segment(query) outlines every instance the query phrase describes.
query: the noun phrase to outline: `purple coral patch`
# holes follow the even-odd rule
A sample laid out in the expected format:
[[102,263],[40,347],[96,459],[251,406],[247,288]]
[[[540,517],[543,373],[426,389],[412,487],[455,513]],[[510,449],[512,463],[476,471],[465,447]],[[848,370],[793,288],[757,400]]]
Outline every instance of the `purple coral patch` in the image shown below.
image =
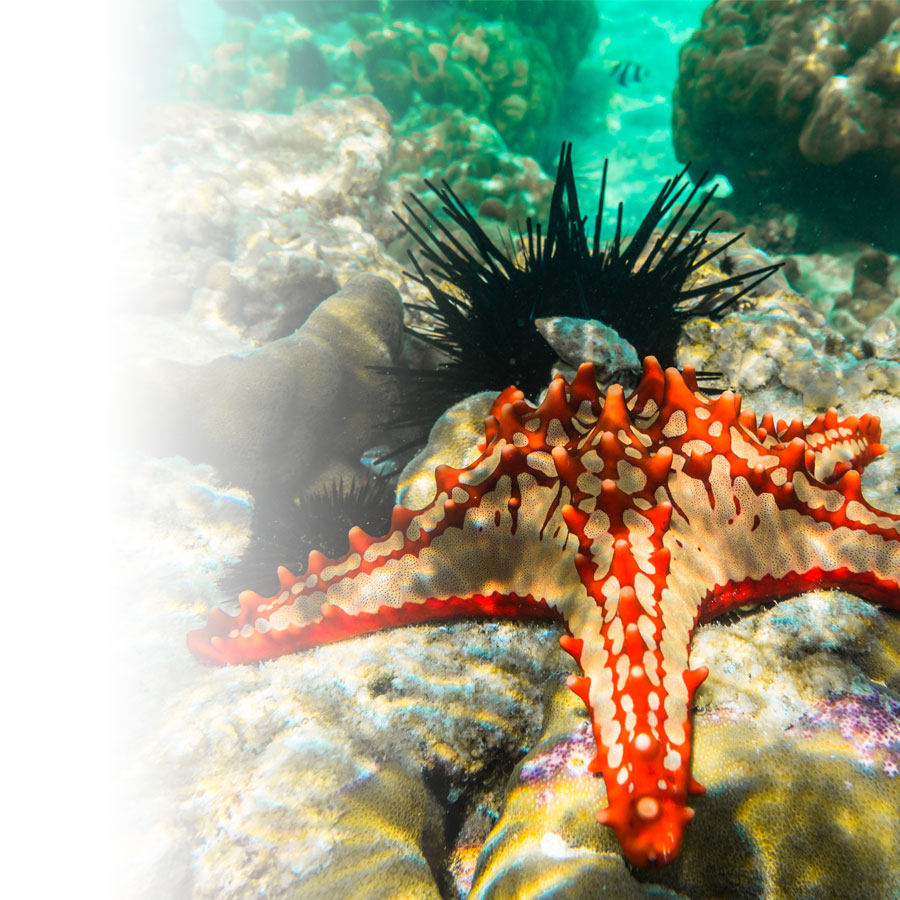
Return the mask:
[[884,772],[893,778],[900,770],[900,701],[882,691],[872,690],[865,692],[845,692],[833,693],[816,704],[813,710],[805,714],[789,731],[799,736],[809,737],[822,727],[833,727],[838,729],[843,738],[852,743],[859,755],[859,761],[869,768],[878,763]]
[[557,743],[549,750],[538,753],[523,764],[519,776],[520,783],[529,785],[555,778],[564,768],[572,778],[584,775],[588,770],[588,766],[596,752],[596,746],[589,722],[585,721],[572,733]]

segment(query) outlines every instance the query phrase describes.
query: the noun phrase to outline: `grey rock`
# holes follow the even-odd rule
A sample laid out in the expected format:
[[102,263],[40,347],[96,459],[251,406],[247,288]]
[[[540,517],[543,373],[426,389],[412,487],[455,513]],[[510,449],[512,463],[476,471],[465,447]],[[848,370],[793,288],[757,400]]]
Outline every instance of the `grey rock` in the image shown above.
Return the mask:
[[596,368],[598,383],[604,386],[619,382],[629,386],[638,380],[641,372],[641,363],[633,346],[610,327],[597,320],[561,316],[535,319],[535,324],[541,334],[554,350],[565,365],[557,368],[569,381],[581,362],[593,362]]

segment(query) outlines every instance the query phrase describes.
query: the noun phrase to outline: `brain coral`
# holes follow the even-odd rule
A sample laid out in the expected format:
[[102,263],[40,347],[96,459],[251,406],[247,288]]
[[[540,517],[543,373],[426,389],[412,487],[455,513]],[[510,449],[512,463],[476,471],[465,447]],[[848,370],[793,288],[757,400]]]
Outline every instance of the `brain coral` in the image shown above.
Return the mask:
[[900,240],[900,222],[892,212],[900,196],[900,0],[761,2],[757,0],[717,0],[704,11],[702,26],[681,49],[679,77],[674,95],[673,127],[677,156],[728,176],[738,191],[759,199],[788,199],[796,208],[814,211],[825,219],[839,220],[845,233],[896,245]]

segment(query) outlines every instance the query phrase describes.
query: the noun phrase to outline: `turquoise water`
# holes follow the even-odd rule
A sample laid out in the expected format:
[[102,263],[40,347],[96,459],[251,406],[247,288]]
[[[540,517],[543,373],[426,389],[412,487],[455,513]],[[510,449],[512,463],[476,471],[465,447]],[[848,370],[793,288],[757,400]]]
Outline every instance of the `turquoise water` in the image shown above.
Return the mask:
[[[583,57],[555,62],[575,69],[558,91],[558,114],[542,125],[538,145],[527,149],[552,176],[561,140],[575,143],[576,175],[586,200],[597,195],[604,158],[610,161],[611,180],[607,195],[610,206],[625,200],[625,228],[635,226],[663,180],[679,169],[671,143],[671,96],[678,69],[678,48],[699,24],[705,0],[597,0],[598,26]],[[334,48],[354,38],[355,30],[344,20],[309,22],[327,13],[334,3],[218,3],[214,0],[182,0],[145,9],[131,18],[137,59],[144,58],[144,73],[135,80],[134,91],[140,102],[178,98],[205,99],[233,108],[274,110],[286,114],[293,110],[297,80],[254,100],[236,96],[252,79],[266,76],[266,69],[285,57],[287,38],[308,27],[312,44]],[[419,4],[418,15],[411,15],[410,4],[364,2],[338,5],[366,15],[377,9],[383,22],[396,20],[451,28],[463,4],[443,3]],[[189,68],[208,69],[223,48],[241,42],[246,50],[233,58],[241,73],[234,77],[235,94],[224,102],[220,91],[189,88]],[[334,66],[335,82],[353,93],[354,72]],[[612,71],[617,63],[631,64],[625,84],[618,84]],[[484,22],[492,22],[490,3],[478,7]],[[720,177],[719,195],[729,193],[727,179]],[[323,92],[307,91],[310,100]],[[135,109],[130,105],[125,118],[130,119]],[[640,67],[639,80],[633,80],[636,66]]]
[[[890,198],[896,194],[896,151],[891,138],[900,82],[900,47],[889,6],[864,4],[787,7],[780,23],[777,4],[710,4],[698,0],[596,0],[594,17],[584,15],[590,4],[558,2],[417,2],[410,0],[332,0],[322,3],[257,0],[168,0],[164,4],[123,4],[125,29],[118,50],[125,77],[119,89],[120,122],[127,132],[149,102],[178,99],[212,102],[225,108],[289,114],[310,100],[372,92],[388,108],[397,135],[409,134],[414,118],[435,109],[458,109],[496,127],[509,152],[534,157],[551,176],[561,141],[575,142],[576,178],[589,198],[597,194],[604,159],[610,162],[609,204],[625,201],[624,227],[633,229],[661,182],[684,162],[695,161],[694,178],[709,167],[723,198],[743,181],[737,202],[745,209],[783,201],[828,219],[823,233],[808,236],[797,249],[808,251],[834,231],[893,247],[900,243],[900,231]],[[693,41],[691,52],[683,57],[680,88],[684,102],[674,112],[693,123],[673,146],[673,94],[679,81],[679,52]],[[708,5],[711,13],[700,42],[693,38]]]

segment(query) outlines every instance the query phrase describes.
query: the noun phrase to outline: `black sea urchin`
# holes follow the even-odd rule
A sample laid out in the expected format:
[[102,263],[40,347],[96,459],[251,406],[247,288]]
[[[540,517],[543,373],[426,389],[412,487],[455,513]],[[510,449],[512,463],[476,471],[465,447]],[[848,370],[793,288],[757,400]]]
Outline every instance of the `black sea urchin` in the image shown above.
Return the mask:
[[371,534],[381,534],[387,532],[395,499],[394,487],[391,482],[373,477],[362,479],[352,478],[348,484],[341,478],[318,490],[309,492],[301,499],[298,505],[308,529],[307,539],[311,549],[319,549],[331,558],[337,559],[349,552],[348,532],[354,525]]
[[270,503],[256,509],[253,537],[237,572],[222,579],[220,586],[225,590],[240,589],[249,582],[263,583],[279,565],[294,562],[298,570],[304,569],[309,551],[318,549],[334,560],[348,553],[348,532],[355,524],[372,535],[387,532],[395,499],[394,485],[388,480],[369,477],[361,479],[352,478],[347,484],[342,477],[295,500],[287,500],[276,508]]
[[[579,208],[571,157],[572,144],[563,144],[546,229],[528,217],[525,234],[518,234],[519,252],[497,247],[445,181],[442,190],[425,181],[443,203],[443,213],[468,236],[467,247],[416,197],[404,205],[409,219],[394,215],[417,243],[430,270],[427,274],[413,252],[409,254],[416,273],[405,273],[428,289],[434,305],[412,307],[428,315],[428,325],[409,327],[410,334],[440,350],[448,359],[434,371],[400,366],[381,369],[402,381],[409,404],[391,426],[411,426],[418,434],[407,445],[424,442],[431,424],[448,406],[479,390],[501,390],[513,383],[532,397],[546,385],[555,354],[536,329],[534,319],[551,316],[593,318],[610,326],[635,347],[639,357],[655,355],[664,366],[673,365],[681,325],[697,314],[715,319],[780,266],[772,265],[699,286],[689,286],[695,272],[742,236],[737,235],[711,249],[707,242],[716,219],[700,232],[690,232],[715,193],[709,189],[691,213],[687,212],[700,187],[694,185],[684,198],[689,165],[665,183],[634,234],[623,246],[621,202],[612,241],[600,246],[607,172],[605,163],[593,235],[590,243]],[[653,232],[674,208],[668,223],[656,237]]]

